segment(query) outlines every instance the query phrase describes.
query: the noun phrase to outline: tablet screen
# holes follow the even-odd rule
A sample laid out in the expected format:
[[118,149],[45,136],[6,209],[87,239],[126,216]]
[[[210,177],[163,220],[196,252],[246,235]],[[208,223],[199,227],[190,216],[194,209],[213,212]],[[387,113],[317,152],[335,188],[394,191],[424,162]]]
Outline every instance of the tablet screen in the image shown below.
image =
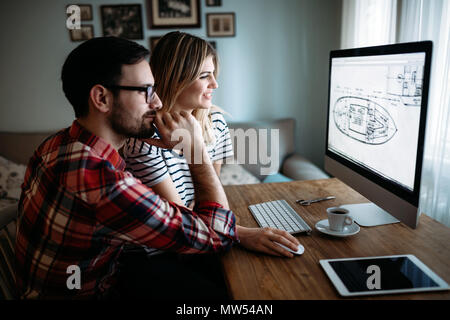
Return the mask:
[[329,263],[346,287],[349,292],[359,292],[368,290],[367,284],[367,280],[370,274],[367,269],[371,266],[375,266],[379,267],[380,273],[380,279],[381,287],[377,290],[397,290],[402,289],[425,288],[438,287],[439,285],[425,273],[412,261],[407,257],[394,257],[390,258],[364,259],[359,260],[329,261]]

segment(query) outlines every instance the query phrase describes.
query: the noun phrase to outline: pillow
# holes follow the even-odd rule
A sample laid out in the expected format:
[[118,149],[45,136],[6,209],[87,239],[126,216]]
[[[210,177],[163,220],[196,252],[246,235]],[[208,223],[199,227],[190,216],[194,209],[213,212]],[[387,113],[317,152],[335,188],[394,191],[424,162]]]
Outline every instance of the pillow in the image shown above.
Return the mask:
[[256,184],[261,182],[253,175],[242,166],[236,163],[234,164],[223,164],[221,170],[220,179],[223,185],[229,185],[250,184]]
[[289,182],[294,180],[292,179],[287,177],[280,173],[275,173],[277,174],[268,175],[263,181],[263,183],[272,183],[285,182]]
[[21,185],[23,182],[26,170],[26,166],[21,164],[17,164],[4,158],[0,156],[0,199],[5,197],[19,200],[21,192]]

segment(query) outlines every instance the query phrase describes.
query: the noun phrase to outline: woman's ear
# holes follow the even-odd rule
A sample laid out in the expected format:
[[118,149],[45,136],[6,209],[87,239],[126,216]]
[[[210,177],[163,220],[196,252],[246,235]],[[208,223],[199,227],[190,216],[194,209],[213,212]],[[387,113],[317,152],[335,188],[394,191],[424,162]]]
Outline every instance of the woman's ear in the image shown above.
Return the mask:
[[94,108],[100,112],[104,113],[108,113],[111,109],[113,101],[113,97],[112,92],[104,87],[104,86],[97,84],[91,88],[89,96],[89,99],[93,107]]

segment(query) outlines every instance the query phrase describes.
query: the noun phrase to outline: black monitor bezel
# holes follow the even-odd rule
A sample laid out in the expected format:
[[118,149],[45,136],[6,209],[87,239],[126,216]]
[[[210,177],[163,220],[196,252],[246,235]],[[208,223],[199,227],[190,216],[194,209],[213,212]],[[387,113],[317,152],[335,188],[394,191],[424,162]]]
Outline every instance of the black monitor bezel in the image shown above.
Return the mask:
[[[340,163],[387,190],[415,206],[418,207],[419,199],[424,149],[425,129],[427,113],[429,86],[431,67],[432,41],[423,41],[419,42],[415,42],[387,45],[359,48],[330,51],[329,66],[328,95],[327,114],[325,154],[329,157]],[[425,52],[425,59],[421,106],[419,128],[418,147],[416,159],[416,169],[414,184],[414,189],[411,191],[399,184],[387,179],[376,173],[350,161],[336,153],[328,149],[328,142],[329,128],[331,83],[332,59],[337,58],[386,55],[408,53],[420,53]]]

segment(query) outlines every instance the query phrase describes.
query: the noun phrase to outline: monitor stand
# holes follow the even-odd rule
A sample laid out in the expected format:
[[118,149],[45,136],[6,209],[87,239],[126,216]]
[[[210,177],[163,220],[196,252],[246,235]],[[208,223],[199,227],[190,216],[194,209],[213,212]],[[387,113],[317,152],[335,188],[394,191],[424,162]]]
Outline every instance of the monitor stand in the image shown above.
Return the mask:
[[339,206],[346,209],[349,211],[349,215],[353,217],[354,221],[359,225],[364,227],[368,227],[389,224],[401,222],[395,218],[387,212],[379,207],[373,203],[362,203],[360,204],[355,204],[345,205]]

